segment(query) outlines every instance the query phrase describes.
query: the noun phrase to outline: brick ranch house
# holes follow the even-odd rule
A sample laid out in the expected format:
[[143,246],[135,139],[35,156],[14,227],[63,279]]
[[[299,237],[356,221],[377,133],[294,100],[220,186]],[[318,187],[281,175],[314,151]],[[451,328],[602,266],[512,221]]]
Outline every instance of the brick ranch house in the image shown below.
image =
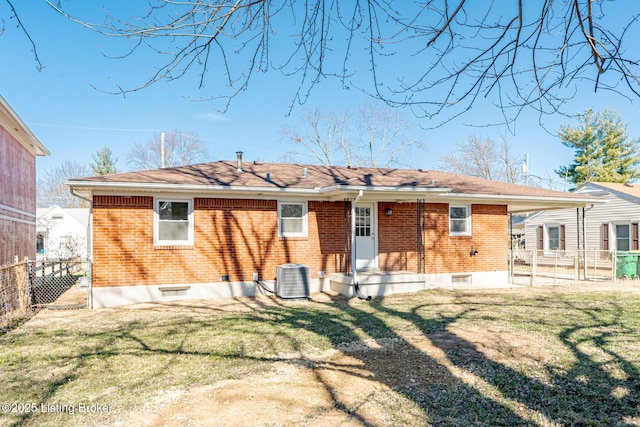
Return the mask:
[[48,156],[49,152],[36,137],[4,99],[0,95],[0,265],[13,262],[16,256],[20,259],[27,257],[34,259],[36,250],[36,156]]
[[508,283],[508,213],[568,207],[581,207],[594,200],[588,197],[428,170],[352,168],[242,161],[241,152],[236,160],[69,180],[71,192],[92,202],[90,251],[93,261],[93,308],[179,298],[220,298],[263,293],[265,288],[273,289],[279,265],[301,264],[308,266],[308,292],[332,290],[348,295],[383,295],[399,292],[410,292],[439,285],[460,282],[472,285],[503,284]]

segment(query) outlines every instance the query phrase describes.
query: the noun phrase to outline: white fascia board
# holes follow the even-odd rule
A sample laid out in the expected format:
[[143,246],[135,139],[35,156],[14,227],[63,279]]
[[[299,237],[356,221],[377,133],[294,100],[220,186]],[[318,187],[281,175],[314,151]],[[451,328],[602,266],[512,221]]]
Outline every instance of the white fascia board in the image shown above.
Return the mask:
[[439,196],[445,200],[449,199],[457,202],[478,203],[503,204],[518,204],[534,206],[541,205],[552,207],[561,208],[582,207],[586,205],[601,204],[607,203],[605,200],[599,200],[592,198],[578,198],[572,197],[568,198],[560,197],[538,196],[491,195],[480,194],[449,193]]
[[47,156],[51,154],[48,150],[37,138],[17,114],[9,105],[4,98],[0,95],[0,126],[4,127],[8,133],[12,135],[18,142],[34,156]]
[[111,192],[118,191],[157,192],[172,193],[176,192],[185,193],[196,194],[217,193],[221,192],[230,193],[272,193],[276,194],[280,193],[303,194],[319,194],[318,189],[283,188],[261,187],[237,186],[219,186],[176,184],[142,183],[104,182],[82,181],[68,181],[64,184],[74,190],[106,191]]
[[348,196],[361,190],[381,196],[386,195],[392,198],[402,198],[412,194],[414,199],[417,195],[438,194],[450,192],[450,188],[398,187],[346,186],[339,186],[308,188],[259,187],[241,186],[218,186],[175,184],[143,183],[99,182],[88,181],[68,181],[64,183],[69,187],[73,193],[87,196],[91,194],[107,194],[115,192],[140,193],[187,193],[191,195],[210,195],[214,193],[217,197],[235,195],[272,197],[281,195],[305,197],[315,199],[330,199],[340,196]]
[[606,193],[604,194],[609,194],[636,204],[640,204],[640,198],[637,197],[628,193],[622,192],[618,190],[602,186],[595,183],[586,183],[576,191],[583,190],[581,189],[592,187],[590,188]]
[[323,194],[328,194],[336,192],[357,192],[361,191],[366,192],[388,192],[419,193],[449,193],[453,190],[449,188],[444,188],[440,187],[436,188],[424,187],[390,186],[366,186],[344,185],[337,185],[335,186],[320,188],[317,189]]
[[319,189],[323,195],[329,197],[329,200],[336,201],[346,197],[350,198],[355,197],[361,190],[364,194],[361,200],[389,201],[393,202],[404,201],[414,201],[418,198],[426,198],[433,194],[438,195],[451,192],[450,188],[405,187],[401,186],[396,187],[388,186],[379,187],[369,186],[349,186],[339,185]]

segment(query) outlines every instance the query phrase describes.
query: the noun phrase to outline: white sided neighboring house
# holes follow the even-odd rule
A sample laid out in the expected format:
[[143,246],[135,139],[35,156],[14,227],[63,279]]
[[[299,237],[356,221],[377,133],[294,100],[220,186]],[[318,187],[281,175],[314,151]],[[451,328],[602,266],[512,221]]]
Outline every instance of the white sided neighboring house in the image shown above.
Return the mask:
[[526,221],[525,232],[526,250],[535,250],[548,256],[558,253],[574,253],[578,250],[584,250],[595,253],[600,252],[600,259],[616,251],[631,251],[640,250],[640,185],[592,182],[583,185],[574,191],[574,193],[602,198],[605,203],[591,205],[583,209],[564,209],[544,211],[531,216]]
[[86,258],[88,253],[88,240],[89,208],[62,208],[58,206],[50,208],[37,208],[37,258],[42,259],[59,259],[64,260]]

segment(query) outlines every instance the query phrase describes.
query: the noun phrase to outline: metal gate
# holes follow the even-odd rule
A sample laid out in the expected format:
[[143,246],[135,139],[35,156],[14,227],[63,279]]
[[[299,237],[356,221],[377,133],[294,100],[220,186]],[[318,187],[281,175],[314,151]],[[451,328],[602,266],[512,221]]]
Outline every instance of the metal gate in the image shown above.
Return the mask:
[[79,309],[88,307],[89,296],[91,292],[91,261],[47,261],[30,261],[28,265],[28,285],[27,293],[30,299],[31,305],[36,311],[43,308],[54,309]]

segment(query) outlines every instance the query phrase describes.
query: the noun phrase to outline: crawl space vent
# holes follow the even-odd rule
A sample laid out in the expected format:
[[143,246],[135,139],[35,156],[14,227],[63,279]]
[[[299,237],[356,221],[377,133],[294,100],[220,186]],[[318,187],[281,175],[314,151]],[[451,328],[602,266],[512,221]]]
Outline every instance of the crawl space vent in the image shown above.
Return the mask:
[[469,273],[464,275],[452,275],[451,280],[452,284],[465,284],[469,285],[472,284],[472,277]]
[[165,298],[170,297],[168,298],[175,297],[186,297],[189,287],[170,287],[166,288],[160,288],[160,292],[162,297]]

